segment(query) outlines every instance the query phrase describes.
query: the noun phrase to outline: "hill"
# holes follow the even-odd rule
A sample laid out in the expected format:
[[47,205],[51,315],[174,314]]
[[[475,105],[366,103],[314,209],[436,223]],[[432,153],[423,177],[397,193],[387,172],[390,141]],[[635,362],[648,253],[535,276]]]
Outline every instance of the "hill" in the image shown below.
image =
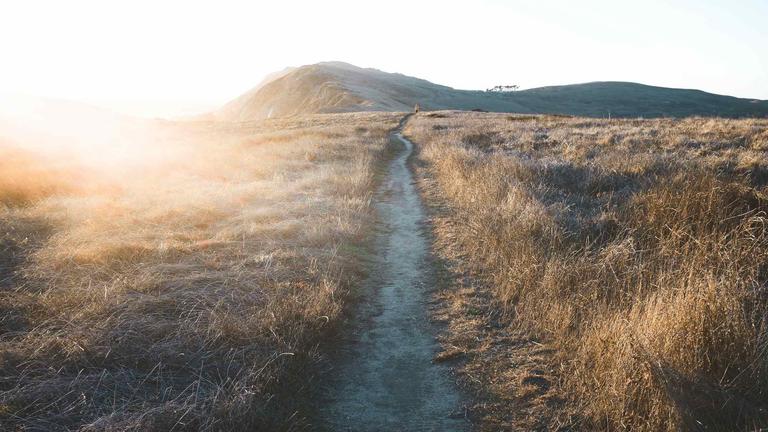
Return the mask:
[[768,101],[746,99],[713,94],[698,90],[665,88],[626,82],[598,82],[571,85],[544,87],[505,93],[459,90],[414,77],[367,68],[361,68],[341,62],[326,62],[286,69],[269,77],[258,86],[223,106],[215,115],[221,120],[242,121],[316,113],[367,111],[409,111],[417,102],[424,110],[476,110],[521,113],[543,113],[598,117],[610,115],[621,117],[680,117],[697,115],[731,117],[768,117]]

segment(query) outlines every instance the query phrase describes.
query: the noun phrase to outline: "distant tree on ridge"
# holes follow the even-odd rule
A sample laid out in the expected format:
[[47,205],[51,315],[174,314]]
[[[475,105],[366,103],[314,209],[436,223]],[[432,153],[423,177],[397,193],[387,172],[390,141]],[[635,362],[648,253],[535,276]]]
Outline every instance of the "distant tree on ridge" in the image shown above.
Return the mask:
[[498,85],[493,87],[486,90],[486,92],[507,92],[516,91],[519,89],[519,85]]

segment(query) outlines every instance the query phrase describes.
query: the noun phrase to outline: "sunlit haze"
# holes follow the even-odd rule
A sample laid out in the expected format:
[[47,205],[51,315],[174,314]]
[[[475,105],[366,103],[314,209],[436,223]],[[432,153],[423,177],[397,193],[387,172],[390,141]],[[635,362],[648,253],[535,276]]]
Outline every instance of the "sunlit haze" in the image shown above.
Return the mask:
[[655,432],[768,430],[768,0],[463,0],[249,0],[7,0],[0,3],[0,431],[375,431],[566,430]]
[[578,2],[485,1],[479,2],[423,1],[366,2],[362,1],[200,2],[178,1],[31,1],[5,3],[0,14],[0,92],[78,100],[124,112],[148,115],[184,115],[214,108],[254,86],[265,74],[286,67],[333,60],[416,76],[461,89],[480,89],[499,84],[519,84],[522,88],[604,80],[632,81],[656,85],[699,89],[722,94],[768,99],[768,25],[768,3],[761,0],[739,1],[669,1],[621,2],[597,0]]

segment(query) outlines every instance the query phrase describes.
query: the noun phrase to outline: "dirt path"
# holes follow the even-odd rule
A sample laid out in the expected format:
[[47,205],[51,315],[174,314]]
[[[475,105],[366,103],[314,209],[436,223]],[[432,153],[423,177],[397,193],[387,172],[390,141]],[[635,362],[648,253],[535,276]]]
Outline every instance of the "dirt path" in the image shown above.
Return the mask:
[[446,367],[431,363],[437,348],[433,329],[427,318],[428,293],[434,281],[433,271],[428,259],[429,243],[423,232],[425,215],[407,161],[413,150],[412,144],[400,135],[407,116],[391,137],[403,144],[403,150],[390,164],[386,178],[377,193],[375,205],[379,218],[372,271],[364,287],[364,296],[357,315],[351,325],[351,340],[341,344],[344,348],[335,360],[334,377],[324,390],[323,420],[330,431],[460,431],[469,429],[461,414],[459,393]]

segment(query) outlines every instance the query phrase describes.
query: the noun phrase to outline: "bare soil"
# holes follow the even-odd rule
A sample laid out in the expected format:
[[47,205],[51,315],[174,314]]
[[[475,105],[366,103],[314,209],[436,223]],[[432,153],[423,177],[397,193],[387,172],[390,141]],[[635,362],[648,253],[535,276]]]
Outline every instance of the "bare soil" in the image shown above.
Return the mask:
[[368,279],[363,288],[362,298],[345,334],[349,339],[342,342],[334,360],[334,369],[325,389],[321,417],[327,429],[337,431],[373,431],[396,430],[419,431],[463,431],[470,427],[460,408],[461,396],[448,367],[432,361],[439,348],[434,335],[436,330],[428,318],[430,292],[435,283],[435,274],[429,255],[430,248],[424,225],[425,213],[408,164],[414,146],[399,133],[407,117],[391,138],[402,147],[401,153],[390,162],[387,174],[375,197],[378,222],[374,253]]

